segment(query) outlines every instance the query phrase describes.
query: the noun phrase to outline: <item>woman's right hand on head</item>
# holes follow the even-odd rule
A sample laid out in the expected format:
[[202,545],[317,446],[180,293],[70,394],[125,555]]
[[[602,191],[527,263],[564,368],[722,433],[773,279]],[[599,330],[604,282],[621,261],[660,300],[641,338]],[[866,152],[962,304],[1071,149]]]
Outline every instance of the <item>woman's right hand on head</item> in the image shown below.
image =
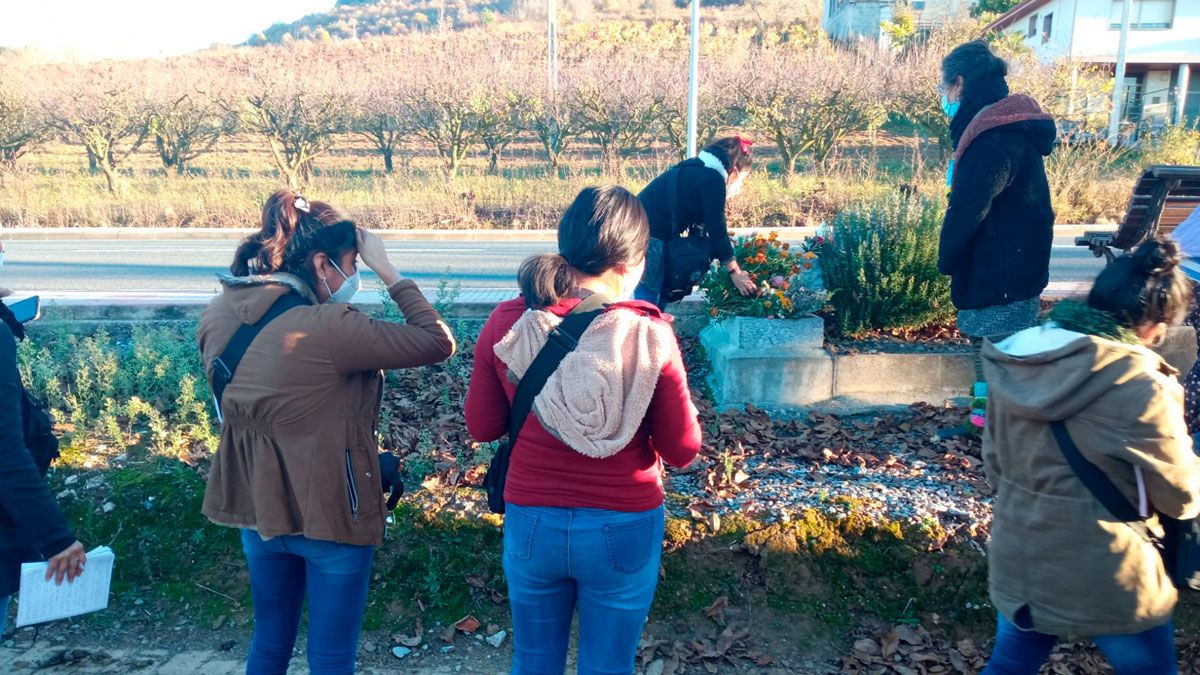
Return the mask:
[[384,243],[378,235],[360,226],[357,230],[357,246],[359,255],[365,265],[379,276],[386,286],[390,286],[401,279],[399,274],[388,258]]

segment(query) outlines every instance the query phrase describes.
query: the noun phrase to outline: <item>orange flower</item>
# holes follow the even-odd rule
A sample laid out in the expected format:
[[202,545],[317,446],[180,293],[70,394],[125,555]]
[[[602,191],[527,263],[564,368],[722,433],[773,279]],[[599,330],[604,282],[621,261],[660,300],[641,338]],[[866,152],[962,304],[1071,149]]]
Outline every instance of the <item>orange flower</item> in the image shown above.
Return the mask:
[[790,249],[790,243],[786,242],[785,241],[782,245],[783,252],[784,251],[789,251]]
[[813,266],[811,262],[805,262],[803,266],[805,270],[810,270],[814,267]]
[[816,258],[816,254],[810,251],[804,255],[804,258],[808,260],[812,260]]
[[790,290],[790,283],[788,282],[784,282],[781,288],[785,291]]
[[719,313],[717,308],[713,307],[710,312],[711,316],[716,317]]
[[774,242],[778,240],[779,235],[777,231],[773,231],[769,233],[769,241]]
[[771,301],[765,301],[764,303],[764,307],[768,309],[772,308],[772,304]]

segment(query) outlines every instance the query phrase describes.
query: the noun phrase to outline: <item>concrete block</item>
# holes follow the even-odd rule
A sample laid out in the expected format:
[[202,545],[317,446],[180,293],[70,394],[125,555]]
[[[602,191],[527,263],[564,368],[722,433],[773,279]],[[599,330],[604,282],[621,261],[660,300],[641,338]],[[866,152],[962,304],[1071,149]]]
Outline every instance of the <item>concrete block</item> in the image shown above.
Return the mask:
[[[718,405],[734,407],[749,403],[765,407],[793,407],[811,405],[831,398],[833,391],[833,359],[824,349],[802,348],[794,345],[782,346],[758,331],[743,333],[737,322],[726,321],[707,325],[701,332],[701,341],[712,363],[712,386]],[[740,337],[746,337],[754,346],[739,343]]]
[[834,395],[850,397],[866,395],[894,394],[898,396],[911,393],[957,395],[967,391],[974,379],[974,370],[971,353],[910,353],[906,354],[858,354],[838,355],[834,360]]

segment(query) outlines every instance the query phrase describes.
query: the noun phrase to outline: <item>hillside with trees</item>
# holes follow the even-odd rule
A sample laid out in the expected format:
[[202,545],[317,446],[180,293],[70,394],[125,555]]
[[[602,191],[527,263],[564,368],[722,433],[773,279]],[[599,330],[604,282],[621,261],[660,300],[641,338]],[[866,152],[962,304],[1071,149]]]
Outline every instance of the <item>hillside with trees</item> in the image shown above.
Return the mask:
[[[459,30],[539,20],[545,18],[546,0],[338,0],[336,6],[327,12],[309,15],[293,23],[278,23],[251,37],[246,44],[253,46],[285,43],[298,40],[331,41]],[[687,0],[559,0],[559,15],[562,22],[621,19],[650,21],[687,18]],[[785,19],[798,20],[815,25],[820,19],[820,0],[711,0],[705,4],[706,15],[712,20],[774,23]]]

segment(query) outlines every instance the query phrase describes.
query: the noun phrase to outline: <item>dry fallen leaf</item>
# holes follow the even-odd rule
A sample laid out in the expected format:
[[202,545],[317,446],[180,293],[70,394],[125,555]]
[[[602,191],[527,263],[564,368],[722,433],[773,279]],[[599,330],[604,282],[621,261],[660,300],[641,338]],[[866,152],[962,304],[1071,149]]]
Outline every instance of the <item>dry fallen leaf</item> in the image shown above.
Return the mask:
[[453,627],[459,631],[469,635],[474,634],[482,626],[479,620],[472,616],[467,616],[455,623]]

